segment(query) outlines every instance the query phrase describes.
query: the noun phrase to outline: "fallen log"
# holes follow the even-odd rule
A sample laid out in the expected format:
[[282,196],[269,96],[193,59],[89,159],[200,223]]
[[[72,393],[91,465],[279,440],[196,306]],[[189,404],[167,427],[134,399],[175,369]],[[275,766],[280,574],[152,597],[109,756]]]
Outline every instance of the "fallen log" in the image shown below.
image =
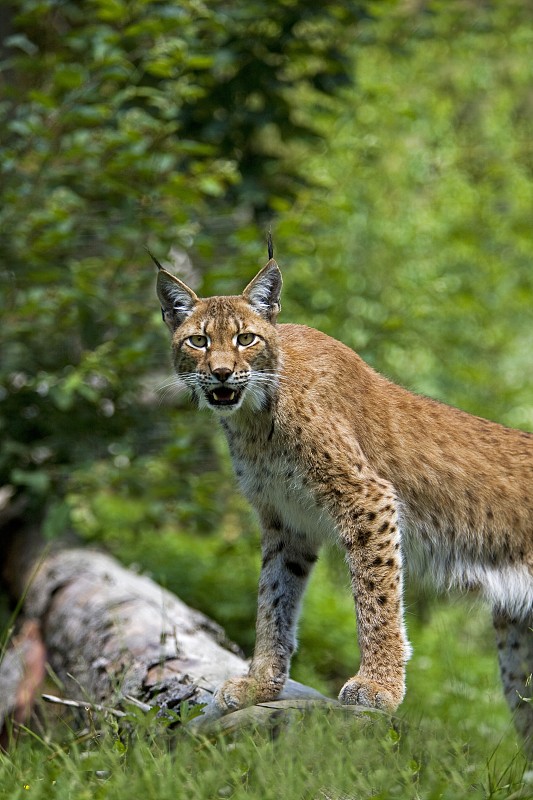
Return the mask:
[[[38,622],[49,664],[61,683],[63,697],[79,701],[78,705],[96,704],[117,709],[125,700],[175,710],[185,699],[189,705],[206,704],[202,717],[195,720],[195,725],[211,723],[221,714],[211,701],[215,687],[228,677],[245,673],[248,665],[237,646],[230,642],[221,627],[203,614],[190,608],[177,597],[147,577],[126,569],[111,557],[98,551],[76,547],[45,553],[31,540],[17,539],[4,566],[4,579],[15,598],[24,598],[22,608],[24,616]],[[293,708],[309,702],[335,703],[309,687],[290,680],[279,699]],[[235,728],[241,720],[261,723],[266,716],[280,713],[281,706],[263,704],[258,711],[238,715],[233,723],[225,722],[225,728]]]

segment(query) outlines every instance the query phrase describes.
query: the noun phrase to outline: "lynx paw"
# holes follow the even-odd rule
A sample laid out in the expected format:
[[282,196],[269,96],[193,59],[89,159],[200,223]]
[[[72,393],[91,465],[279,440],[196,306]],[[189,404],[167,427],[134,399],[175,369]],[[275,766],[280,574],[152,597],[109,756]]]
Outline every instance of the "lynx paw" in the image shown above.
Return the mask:
[[339,700],[342,704],[351,705],[360,705],[372,708],[376,708],[391,712],[395,711],[401,701],[401,697],[397,701],[391,691],[380,684],[367,678],[355,676],[346,682],[339,695]]
[[214,697],[215,702],[223,711],[233,711],[254,704],[257,694],[257,684],[255,680],[249,677],[238,677],[229,679],[222,684],[217,690]]
[[271,680],[262,681],[250,676],[244,676],[229,679],[218,688],[214,696],[214,700],[217,706],[225,712],[234,711],[258,703],[276,699],[279,695],[283,688],[284,682]]

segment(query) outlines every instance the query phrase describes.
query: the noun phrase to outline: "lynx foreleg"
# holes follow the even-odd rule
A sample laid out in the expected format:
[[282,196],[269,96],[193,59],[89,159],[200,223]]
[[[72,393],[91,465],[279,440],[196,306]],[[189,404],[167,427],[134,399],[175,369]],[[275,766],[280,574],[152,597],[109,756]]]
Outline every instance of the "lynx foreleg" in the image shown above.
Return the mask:
[[293,534],[284,527],[276,515],[265,515],[262,520],[262,563],[260,579],[254,655],[247,676],[228,680],[217,691],[216,699],[219,705],[229,710],[274,699],[280,694],[288,677],[291,657],[296,647],[296,627],[301,598],[310,572],[317,558],[317,548],[310,545],[305,536]]
[[355,603],[361,659],[358,673],[345,684],[339,696],[341,702],[393,710],[400,704],[405,693],[405,664],[411,654],[403,619],[401,543],[394,491],[387,483],[371,478],[354,486],[355,492],[337,499],[334,509],[350,572]]

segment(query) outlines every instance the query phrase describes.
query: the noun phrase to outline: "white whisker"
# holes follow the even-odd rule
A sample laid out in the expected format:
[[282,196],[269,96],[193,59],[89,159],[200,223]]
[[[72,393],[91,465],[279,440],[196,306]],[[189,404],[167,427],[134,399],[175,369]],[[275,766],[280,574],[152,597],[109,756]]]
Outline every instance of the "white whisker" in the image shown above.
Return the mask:
[[159,406],[170,399],[174,399],[187,392],[191,391],[195,384],[195,373],[181,373],[167,378],[161,385],[156,388],[156,391],[159,395]]

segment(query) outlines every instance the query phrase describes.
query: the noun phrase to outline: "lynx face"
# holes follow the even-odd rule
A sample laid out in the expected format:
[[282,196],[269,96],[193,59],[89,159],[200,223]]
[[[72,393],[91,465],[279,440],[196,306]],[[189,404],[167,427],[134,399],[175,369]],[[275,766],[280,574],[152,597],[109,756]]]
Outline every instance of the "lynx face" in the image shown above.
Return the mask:
[[208,408],[224,413],[233,412],[244,406],[252,410],[260,410],[266,407],[276,382],[274,371],[277,353],[275,328],[252,311],[248,304],[239,298],[220,303],[218,297],[205,301],[201,301],[193,313],[176,331],[173,341],[173,355],[175,368],[178,376],[192,391],[200,407]]
[[251,412],[266,409],[277,386],[276,368],[278,361],[277,333],[274,323],[279,307],[279,292],[281,288],[281,278],[276,263],[271,260],[240,296],[220,297],[200,299],[186,285],[164,270],[160,270],[158,277],[158,292],[162,307],[163,318],[173,333],[173,354],[174,366],[180,383],[190,389],[200,408],[208,408],[226,416],[242,408]]

